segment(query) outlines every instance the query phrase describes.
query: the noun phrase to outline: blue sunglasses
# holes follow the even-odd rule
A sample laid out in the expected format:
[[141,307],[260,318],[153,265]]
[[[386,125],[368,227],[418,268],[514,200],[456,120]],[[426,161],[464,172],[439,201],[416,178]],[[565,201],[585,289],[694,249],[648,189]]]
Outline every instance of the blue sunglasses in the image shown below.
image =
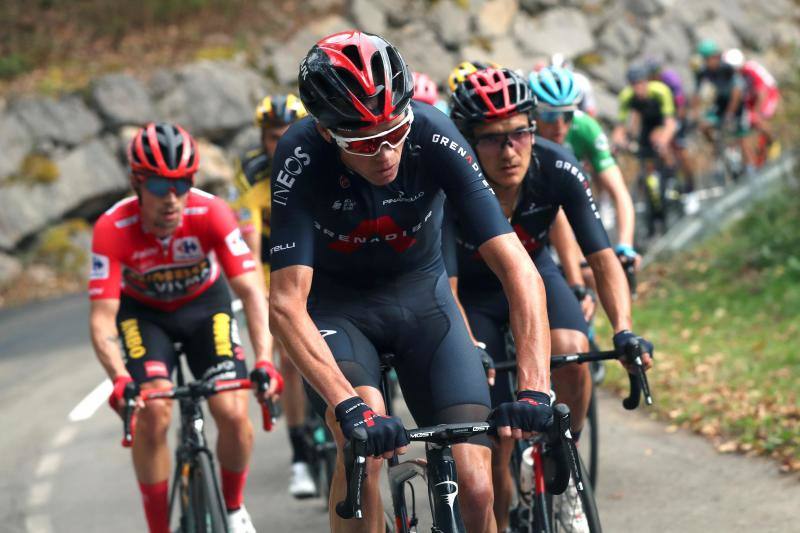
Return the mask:
[[164,197],[171,191],[175,192],[176,196],[183,196],[190,190],[193,185],[193,180],[189,178],[175,179],[167,178],[160,176],[149,175],[143,177],[143,182],[146,189],[152,194],[159,197]]

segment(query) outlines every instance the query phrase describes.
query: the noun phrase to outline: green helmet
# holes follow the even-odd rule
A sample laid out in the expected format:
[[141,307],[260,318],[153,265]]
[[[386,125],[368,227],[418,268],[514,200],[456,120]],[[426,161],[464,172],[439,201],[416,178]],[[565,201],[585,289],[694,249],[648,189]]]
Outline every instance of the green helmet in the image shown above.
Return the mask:
[[717,43],[713,40],[709,39],[703,39],[698,45],[697,49],[697,53],[704,58],[720,54],[721,50]]

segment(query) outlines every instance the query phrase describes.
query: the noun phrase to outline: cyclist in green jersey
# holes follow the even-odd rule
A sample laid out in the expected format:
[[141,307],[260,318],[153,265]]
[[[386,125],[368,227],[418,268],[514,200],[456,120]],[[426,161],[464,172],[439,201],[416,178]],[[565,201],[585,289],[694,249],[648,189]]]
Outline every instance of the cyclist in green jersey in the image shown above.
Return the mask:
[[[638,264],[639,257],[633,246],[635,218],[632,200],[620,168],[611,153],[608,139],[597,120],[577,109],[582,95],[571,70],[556,67],[548,67],[532,73],[529,78],[530,85],[539,102],[537,115],[538,133],[545,138],[570,148],[578,160],[588,164],[598,185],[609,193],[616,210],[618,241],[615,251],[623,263],[632,262]],[[577,284],[572,273],[574,260],[568,259],[577,253],[581,264],[585,263],[574,240],[569,238],[569,232],[561,232],[561,224],[557,221],[551,234],[552,241],[559,254],[569,282],[573,285]],[[586,283],[593,286],[593,281],[589,278]],[[575,292],[582,292],[579,286]]]

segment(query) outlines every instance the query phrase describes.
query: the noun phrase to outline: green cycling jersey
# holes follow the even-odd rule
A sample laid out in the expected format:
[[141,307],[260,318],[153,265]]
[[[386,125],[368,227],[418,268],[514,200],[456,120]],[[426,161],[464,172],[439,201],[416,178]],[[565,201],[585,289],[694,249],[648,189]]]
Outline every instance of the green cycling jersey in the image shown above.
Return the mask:
[[590,162],[595,172],[599,173],[618,164],[610,152],[610,145],[608,139],[599,123],[589,115],[578,110],[574,112],[573,120],[565,141],[565,146],[572,150],[578,160]]

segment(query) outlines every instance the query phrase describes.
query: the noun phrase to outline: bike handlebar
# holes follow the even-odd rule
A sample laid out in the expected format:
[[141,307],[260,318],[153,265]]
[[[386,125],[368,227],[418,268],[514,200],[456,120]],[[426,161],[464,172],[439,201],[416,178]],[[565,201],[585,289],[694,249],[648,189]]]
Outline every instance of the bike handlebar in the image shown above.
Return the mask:
[[[246,389],[257,389],[264,392],[262,385],[249,379],[234,379],[229,380],[195,381],[182,386],[176,386],[161,388],[141,389],[137,383],[131,382],[127,384],[124,391],[123,430],[122,447],[132,447],[135,429],[135,416],[137,397],[145,402],[157,399],[183,399],[187,398],[197,401],[208,398],[222,392]],[[270,431],[275,421],[275,405],[269,397],[261,405],[263,426],[265,431]]]
[[[341,519],[363,518],[362,501],[363,482],[366,476],[366,462],[367,434],[363,428],[358,428],[353,431],[352,438],[345,444],[344,451],[345,478],[347,483],[346,498],[336,504],[336,513]],[[493,423],[484,421],[438,425],[405,430],[410,441],[428,442],[443,446],[460,443],[475,435],[487,433],[494,427]],[[577,450],[570,434],[570,409],[564,404],[555,404],[554,409],[554,420],[548,431],[542,435],[548,443],[559,443],[565,446],[569,467],[565,472],[572,472],[579,490],[583,490],[582,478],[578,467]],[[562,483],[566,487],[566,480]]]
[[[630,365],[634,366],[634,372],[629,372],[629,395],[622,402],[625,409],[632,410],[637,408],[643,395],[647,405],[653,405],[653,399],[642,360],[642,347],[638,342],[629,344],[624,354],[620,354],[615,350],[555,355],[551,357],[550,368],[557,368],[570,363],[582,363],[623,358]],[[517,367],[516,360],[494,363],[495,371],[514,371]]]

